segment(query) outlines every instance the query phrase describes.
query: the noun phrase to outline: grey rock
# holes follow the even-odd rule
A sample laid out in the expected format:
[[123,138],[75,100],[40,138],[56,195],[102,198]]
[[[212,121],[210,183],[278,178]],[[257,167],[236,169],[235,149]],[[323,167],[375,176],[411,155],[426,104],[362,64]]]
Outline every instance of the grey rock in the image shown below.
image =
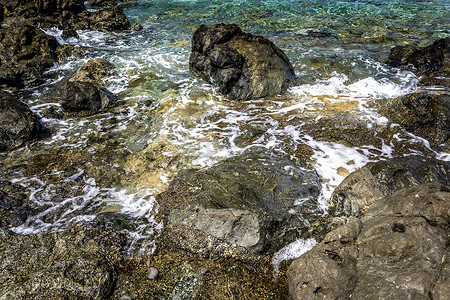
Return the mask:
[[190,70],[205,80],[217,85],[222,93],[234,99],[241,100],[272,96],[286,92],[287,88],[296,80],[294,70],[287,57],[279,48],[270,41],[263,37],[245,33],[236,24],[216,24],[207,26],[202,24],[194,33],[192,41],[192,50],[189,62]]
[[[315,221],[322,213],[318,206],[318,199],[320,192],[320,181],[316,172],[300,160],[295,162],[290,160],[289,156],[260,147],[252,147],[239,155],[225,160],[211,167],[199,170],[186,170],[179,173],[176,180],[172,183],[167,192],[159,196],[158,201],[162,206],[162,213],[168,216],[168,220],[174,224],[184,224],[203,231],[227,242],[245,247],[254,253],[273,253],[288,243],[293,241],[301,235],[308,236],[309,224]],[[176,187],[183,182],[188,188],[183,190]]]
[[446,185],[450,185],[450,162],[442,161],[436,159],[417,156],[396,158],[369,164],[352,173],[344,179],[340,185],[336,188],[331,197],[331,205],[330,212],[335,215],[352,215],[357,216],[368,208],[369,205],[382,198],[404,188],[429,182],[439,182]]
[[450,230],[450,189],[438,183],[429,183],[403,189],[375,203],[367,210],[366,215],[359,220],[350,217],[348,223],[329,233],[322,242],[309,252],[294,261],[288,269],[288,277],[290,294],[293,299],[364,299],[429,299],[430,295],[434,295],[438,298],[447,290],[450,283],[449,278],[442,270],[448,267],[447,256]]

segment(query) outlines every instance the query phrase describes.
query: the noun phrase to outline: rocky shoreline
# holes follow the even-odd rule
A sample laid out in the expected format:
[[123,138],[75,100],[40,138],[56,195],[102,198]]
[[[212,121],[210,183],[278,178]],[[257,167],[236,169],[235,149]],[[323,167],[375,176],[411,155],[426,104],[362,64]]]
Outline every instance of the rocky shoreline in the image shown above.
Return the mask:
[[[321,178],[308,162],[310,156],[296,153],[291,149],[283,152],[255,146],[209,167],[181,170],[164,191],[156,196],[155,222],[161,225],[154,237],[153,253],[129,253],[130,245],[133,241],[132,231],[147,220],[131,220],[119,213],[100,212],[93,220],[77,222],[60,232],[21,235],[10,231],[49,207],[36,207],[31,200],[34,194],[12,181],[0,180],[0,299],[296,299],[445,299],[450,293],[449,260],[450,226],[450,162],[431,157],[411,156],[392,158],[369,164],[350,174],[334,191],[327,214],[320,207]],[[46,81],[45,71],[69,54],[84,51],[73,46],[60,44],[42,30],[57,26],[65,36],[77,35],[76,30],[131,30],[130,24],[116,1],[88,1],[97,11],[88,10],[79,0],[0,1],[0,151],[11,151],[49,134],[37,115],[24,103],[16,99],[13,93]],[[237,102],[255,98],[273,97],[286,92],[288,87],[297,82],[293,68],[284,52],[267,39],[244,32],[236,25],[218,24],[209,26],[202,25],[193,35],[190,70],[204,80],[217,86],[220,92]],[[437,150],[449,152],[449,93],[445,91],[419,92],[372,104],[384,116],[405,130],[425,139]],[[125,103],[103,86],[103,80],[114,73],[114,65],[103,59],[92,59],[54,88],[48,100],[60,103],[60,108],[46,112],[57,119],[80,118],[105,112]],[[448,87],[450,37],[423,48],[394,47],[389,56],[389,64],[413,69],[421,78],[421,84]],[[333,116],[305,126],[318,140],[335,141],[351,145],[364,143],[372,137],[364,134],[371,130],[346,116],[338,115],[339,121]],[[40,161],[30,160],[25,168],[30,174],[57,174],[60,170],[76,172],[71,160],[64,162],[57,150]],[[315,239],[318,244],[295,260],[281,260],[278,277],[274,276],[273,255],[299,239]],[[61,201],[80,192],[72,190],[68,181],[62,182],[56,177],[44,179],[55,185]],[[168,146],[161,145],[160,153],[143,152],[149,163],[158,161]],[[129,154],[114,150],[114,142],[104,151],[118,161]],[[260,129],[249,125],[247,135],[240,142],[257,139]],[[118,171],[103,177],[107,185],[127,176]],[[88,153],[80,150],[75,164],[82,165]],[[398,133],[394,126],[382,132],[388,137]],[[95,163],[86,172],[97,173]],[[338,126],[339,130],[323,133]]]

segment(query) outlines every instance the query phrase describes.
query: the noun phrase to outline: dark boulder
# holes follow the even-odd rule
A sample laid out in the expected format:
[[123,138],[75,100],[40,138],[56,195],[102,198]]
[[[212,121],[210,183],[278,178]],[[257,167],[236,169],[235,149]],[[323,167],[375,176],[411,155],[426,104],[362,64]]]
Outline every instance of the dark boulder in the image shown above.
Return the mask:
[[189,62],[190,69],[201,78],[218,86],[221,93],[238,100],[251,99],[276,95],[286,92],[287,88],[294,82],[295,78],[294,70],[287,57],[275,44],[263,37],[245,33],[235,24],[217,24],[208,26],[202,25],[194,32],[192,43],[192,50]]
[[92,7],[94,8],[109,7],[117,6],[118,4],[118,0],[88,0],[88,4]]
[[240,155],[229,158],[211,167],[198,170],[186,170],[179,173],[166,192],[156,197],[161,207],[161,214],[168,217],[169,222],[173,224],[182,224],[205,232],[226,242],[244,247],[254,253],[273,253],[285,245],[295,240],[300,236],[310,237],[311,233],[308,229],[311,223],[315,222],[322,213],[318,204],[318,199],[321,189],[319,177],[315,171],[300,160],[294,162],[286,155],[260,147],[254,147],[245,151]]
[[42,73],[53,65],[57,59],[57,47],[59,46],[55,38],[47,35],[36,27],[28,24],[16,24],[11,27],[0,27],[0,85],[4,88],[10,86],[14,86],[18,87],[34,85],[43,82]]
[[39,121],[38,116],[30,110],[28,106],[17,99],[8,93],[0,91],[0,150],[5,150],[23,145],[27,141],[35,139],[43,132],[43,128]]
[[77,81],[75,82],[69,81],[62,84],[60,88],[60,102],[61,106],[65,112],[73,114],[94,114],[112,105],[117,101],[117,97],[106,89],[95,83]]
[[123,30],[130,29],[130,24],[123,11],[120,7],[116,6],[111,8],[104,8],[98,11],[91,12],[89,11],[85,11],[77,16],[77,20],[73,22],[73,28],[78,29],[107,30],[105,31]]
[[331,206],[330,213],[337,215],[352,215],[357,216],[362,212],[366,210],[369,205],[382,198],[392,194],[401,189],[430,182],[439,182],[446,185],[450,185],[450,162],[417,156],[411,156],[407,157],[395,158],[374,163],[370,163],[347,176],[335,190],[331,197]]
[[399,124],[407,130],[414,134],[427,139],[433,147],[439,147],[439,145],[449,146],[450,128],[450,94],[446,93],[441,93],[417,92],[389,100],[380,107],[379,112],[382,115],[390,119],[391,122]]
[[424,77],[420,82],[448,86],[450,82],[446,78],[450,77],[450,38],[445,38],[436,41],[431,45],[424,47],[416,47],[411,45],[405,46],[397,46],[391,49],[388,63],[394,66],[406,66],[411,65],[414,67],[413,72]]
[[346,224],[329,233],[324,240],[310,251],[295,260],[290,266],[288,272],[289,292],[292,299],[433,299],[445,299],[450,280],[445,272],[448,268],[448,237],[450,233],[450,188],[436,183],[432,183],[404,189],[373,204],[361,220],[350,218]]

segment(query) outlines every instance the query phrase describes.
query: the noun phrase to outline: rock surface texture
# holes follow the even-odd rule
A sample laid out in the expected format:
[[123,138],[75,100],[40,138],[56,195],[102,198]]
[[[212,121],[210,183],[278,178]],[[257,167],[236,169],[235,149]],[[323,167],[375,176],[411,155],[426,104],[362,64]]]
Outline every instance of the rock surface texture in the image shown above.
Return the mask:
[[448,267],[449,228],[450,222],[450,188],[437,183],[431,183],[401,190],[394,194],[386,197],[371,206],[364,217],[360,219],[350,218],[346,224],[329,233],[321,243],[292,263],[287,272],[291,299],[442,299],[446,298],[450,281],[447,273]]
[[218,86],[221,93],[238,100],[251,99],[269,96],[274,96],[285,92],[295,78],[294,70],[287,57],[279,48],[270,41],[263,37],[245,33],[235,24],[217,24],[207,26],[202,24],[194,33],[192,41],[192,50],[189,62],[190,69],[201,78]]
[[40,123],[38,116],[29,109],[27,105],[17,99],[7,92],[0,91],[0,151],[9,149],[20,146],[27,141],[35,139],[43,132],[43,128]]
[[162,213],[168,215],[169,223],[184,225],[200,230],[217,238],[245,248],[254,253],[273,253],[288,243],[298,238],[300,229],[304,235],[308,235],[307,227],[321,215],[321,211],[318,207],[318,199],[320,192],[320,181],[316,172],[301,161],[295,162],[291,161],[288,156],[259,147],[254,147],[245,151],[240,155],[225,160],[211,167],[199,170],[190,170],[182,171],[166,192],[160,195],[158,202],[162,205]]
[[370,206],[374,202],[399,190],[416,185],[431,182],[438,182],[448,185],[450,182],[450,162],[442,161],[436,159],[417,156],[390,159],[374,163],[370,163],[347,176],[335,190],[331,197],[332,213],[336,215],[349,215],[358,216]]
[[446,38],[435,41],[432,45],[420,48],[411,45],[405,46],[399,46],[392,48],[389,57],[389,64],[396,66],[413,66],[412,71],[419,75],[423,76],[420,82],[425,85],[435,85],[450,86],[450,80],[448,79],[450,76],[450,38]]

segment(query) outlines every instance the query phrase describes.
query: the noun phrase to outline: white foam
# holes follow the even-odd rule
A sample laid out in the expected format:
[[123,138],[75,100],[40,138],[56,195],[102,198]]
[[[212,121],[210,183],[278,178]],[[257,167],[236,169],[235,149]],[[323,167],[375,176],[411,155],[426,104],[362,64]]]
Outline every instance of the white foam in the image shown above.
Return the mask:
[[315,239],[310,238],[305,240],[303,239],[299,239],[288,245],[282,248],[274,255],[272,259],[273,269],[273,276],[277,279],[279,272],[279,267],[282,261],[295,259],[299,257],[305,253],[311,250],[317,243]]

